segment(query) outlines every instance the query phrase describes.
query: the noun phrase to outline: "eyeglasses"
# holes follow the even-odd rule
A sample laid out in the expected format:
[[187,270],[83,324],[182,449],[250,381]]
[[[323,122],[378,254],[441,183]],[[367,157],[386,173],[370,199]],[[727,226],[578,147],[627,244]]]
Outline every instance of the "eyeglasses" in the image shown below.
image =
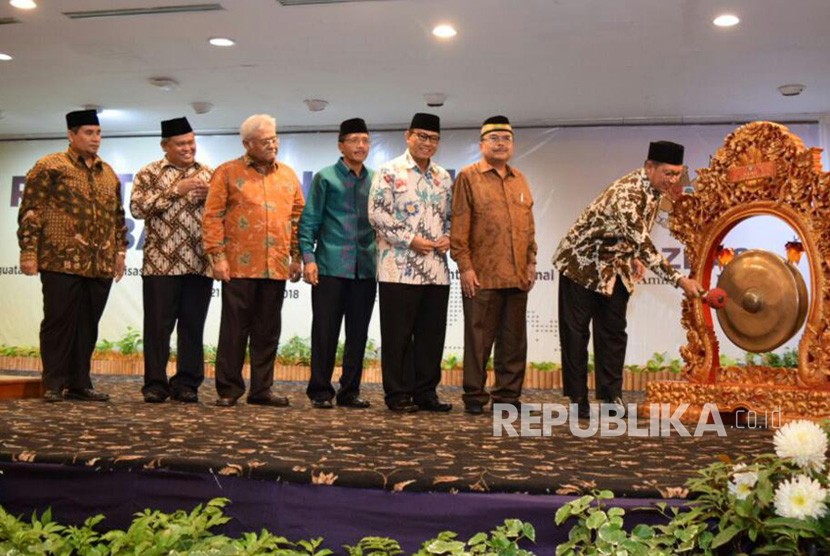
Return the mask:
[[272,137],[261,139],[252,139],[251,141],[258,146],[263,147],[268,146],[272,144],[277,145],[279,144],[279,136],[272,136]]
[[509,144],[513,142],[513,135],[496,136],[498,135],[488,135],[481,140],[487,142],[491,144],[495,144],[502,143]]
[[429,143],[438,144],[440,140],[440,135],[430,135],[425,133],[419,132],[414,132],[414,134],[418,140],[424,143]]
[[358,137],[352,137],[343,140],[342,142],[351,145],[370,145],[372,141],[368,138]]

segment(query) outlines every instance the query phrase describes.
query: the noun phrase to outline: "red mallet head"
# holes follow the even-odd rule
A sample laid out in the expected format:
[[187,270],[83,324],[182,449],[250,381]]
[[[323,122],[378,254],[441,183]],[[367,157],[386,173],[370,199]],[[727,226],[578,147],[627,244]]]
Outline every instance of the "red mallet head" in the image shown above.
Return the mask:
[[721,288],[715,288],[705,293],[702,297],[702,301],[708,304],[712,309],[721,309],[725,305],[727,298],[727,292]]

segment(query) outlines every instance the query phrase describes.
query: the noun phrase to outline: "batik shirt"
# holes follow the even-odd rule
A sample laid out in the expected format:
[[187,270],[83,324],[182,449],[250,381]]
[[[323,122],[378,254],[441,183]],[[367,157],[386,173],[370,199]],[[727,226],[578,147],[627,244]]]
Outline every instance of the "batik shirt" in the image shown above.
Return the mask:
[[408,151],[404,154],[381,166],[374,176],[369,197],[369,219],[377,232],[378,266],[378,281],[422,285],[434,284],[449,285],[449,273],[446,254],[442,255],[434,250],[423,256],[409,247],[416,235],[433,241],[450,234],[452,183],[450,174],[444,169],[430,161],[427,171],[423,174]]
[[453,192],[453,212],[451,256],[456,262],[461,273],[473,269],[482,289],[530,288],[530,272],[535,271],[537,246],[535,239],[535,223],[532,210],[533,200],[528,181],[519,170],[507,165],[504,179],[487,161],[482,160],[461,170],[456,179]]
[[114,276],[116,256],[126,251],[127,239],[120,181],[112,168],[96,156],[91,167],[75,152],[70,149],[65,152],[51,154],[39,160],[27,174],[24,192],[18,215],[18,237],[22,260],[36,260],[40,270],[100,278]]
[[336,164],[323,169],[314,175],[299,226],[299,246],[305,263],[317,263],[319,275],[353,279],[376,279],[376,249],[375,232],[368,220],[368,196],[374,172],[364,166],[358,176],[341,159]]
[[643,168],[632,172],[613,183],[586,208],[561,242],[553,258],[553,265],[564,275],[585,288],[608,296],[612,295],[617,275],[621,278],[628,291],[633,291],[632,266],[633,259],[639,259],[658,276],[676,285],[682,274],[671,265],[658,251],[649,236],[658,212],[661,193],[652,187]]
[[274,163],[264,174],[259,172],[251,158],[246,155],[220,165],[214,172],[205,206],[203,237],[205,251],[213,261],[228,260],[231,278],[258,278],[284,280],[289,278],[289,266],[292,260],[299,261],[299,252],[297,228],[304,204],[300,183],[293,169],[283,163]]
[[213,172],[211,168],[197,162],[184,169],[177,168],[165,158],[142,168],[134,177],[130,208],[133,218],[145,220],[145,242],[143,248],[143,261],[142,274],[146,276],[166,276],[191,274],[202,275],[209,274],[209,265],[202,246],[202,223],[204,211],[204,199],[195,199],[189,194],[182,196],[175,189],[181,179],[198,178],[209,184]]

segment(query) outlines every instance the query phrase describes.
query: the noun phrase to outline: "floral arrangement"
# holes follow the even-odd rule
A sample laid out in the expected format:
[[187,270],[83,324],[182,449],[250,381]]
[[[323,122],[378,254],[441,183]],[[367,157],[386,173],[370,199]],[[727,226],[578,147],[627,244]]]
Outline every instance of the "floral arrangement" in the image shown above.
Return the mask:
[[827,511],[830,500],[830,475],[827,470],[828,427],[809,421],[792,421],[776,431],[773,440],[775,453],[736,461],[725,458],[698,472],[698,476],[687,481],[691,501],[684,510],[659,503],[657,510],[665,517],[665,524],[652,526],[641,524],[629,530],[623,526],[624,509],[604,506],[614,495],[608,491],[597,492],[563,506],[556,514],[557,525],[576,518],[577,524],[571,529],[569,541],[557,547],[557,554],[628,554],[632,555],[715,554],[789,554],[830,555],[830,516]]

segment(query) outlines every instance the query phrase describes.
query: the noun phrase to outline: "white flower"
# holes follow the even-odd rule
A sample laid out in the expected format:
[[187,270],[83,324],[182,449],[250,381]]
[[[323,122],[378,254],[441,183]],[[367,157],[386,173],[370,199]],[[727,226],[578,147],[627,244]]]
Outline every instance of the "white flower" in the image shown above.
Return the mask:
[[[758,476],[756,472],[748,471],[733,474],[733,480],[728,484],[728,489],[731,494],[740,500],[746,499],[753,489],[758,480]],[[735,465],[735,469],[743,469],[747,467],[744,464]]]
[[828,443],[827,435],[816,423],[804,420],[790,422],[776,431],[773,439],[776,453],[780,458],[793,460],[799,467],[807,469],[820,470],[824,468]]
[[774,497],[775,512],[781,517],[801,519],[818,518],[824,515],[827,510],[825,501],[829,492],[821,486],[820,482],[803,475],[799,475],[791,479],[783,482],[776,489]]

